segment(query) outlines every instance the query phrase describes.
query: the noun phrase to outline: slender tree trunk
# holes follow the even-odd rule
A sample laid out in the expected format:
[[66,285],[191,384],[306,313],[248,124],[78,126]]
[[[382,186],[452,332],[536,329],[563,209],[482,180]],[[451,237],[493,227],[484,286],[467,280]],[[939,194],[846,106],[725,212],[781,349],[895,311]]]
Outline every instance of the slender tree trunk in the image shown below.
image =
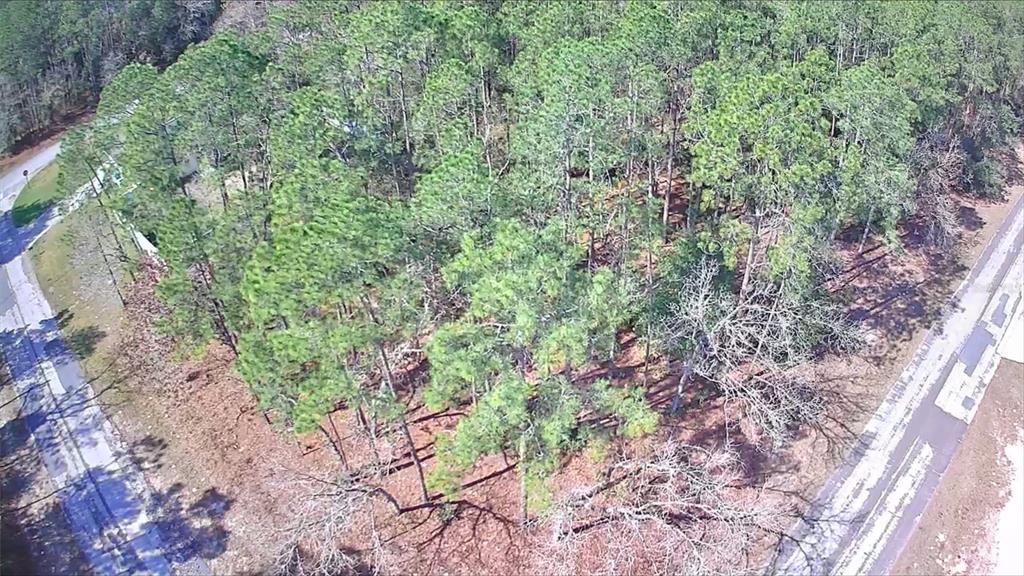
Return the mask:
[[593,138],[592,133],[588,139],[588,181],[592,184],[594,180],[593,164],[594,164]]
[[858,253],[862,253],[869,232],[873,217],[873,214],[875,207],[873,203],[871,207],[870,206],[868,217],[864,227],[858,250]]
[[328,414],[331,426],[334,430],[335,436],[332,436],[322,425],[318,425],[319,430],[328,442],[338,457],[342,467],[343,471],[348,472],[349,468],[346,456],[340,444],[340,436],[337,435],[337,430],[334,426],[334,424],[330,414]]
[[407,114],[407,106],[405,93],[404,76],[405,75],[399,72],[399,92],[403,126],[404,141],[406,154],[410,159],[412,154],[411,149],[411,143],[409,133],[409,124]]
[[[654,192],[656,185],[654,174],[654,162],[651,158],[648,164],[648,180],[649,178],[647,208],[645,212],[647,221],[645,234],[646,242],[645,250],[646,256],[646,286],[645,293],[648,317],[650,318],[653,307],[653,256],[650,251],[652,242],[650,209],[654,201]],[[646,332],[644,348],[644,374],[643,379],[645,387],[648,382],[650,356],[651,358],[651,321],[645,322]]]
[[739,301],[742,302],[746,296],[753,268],[753,259],[760,230],[760,215],[755,215],[755,226],[748,244],[748,253],[746,259],[743,279],[741,283],[739,295]]
[[[416,446],[410,430],[404,412],[399,418],[399,422],[401,429],[409,448],[411,458],[415,465],[417,472],[421,493],[422,502],[426,504],[429,500],[429,493],[426,485],[422,462],[418,455]],[[397,394],[393,384],[390,368],[382,345],[378,344],[378,348],[380,353],[388,387],[391,394],[397,402]]]
[[674,417],[677,413],[681,402],[681,397],[686,385],[689,380],[692,373],[692,362],[693,354],[691,353],[687,355],[687,356],[683,366],[683,370],[674,392],[672,402],[670,414]]
[[[416,466],[421,492],[422,500],[424,504],[429,501],[429,495],[425,480],[422,463],[420,459],[406,419],[404,413],[399,418],[400,427],[408,445],[411,457]],[[398,396],[393,381],[393,376],[386,352],[382,343],[378,341],[377,346],[381,361],[381,365],[385,382],[393,399],[397,402]],[[373,323],[379,326],[380,324],[367,297],[363,294],[363,302],[368,316]]]
[[562,206],[562,210],[564,218],[564,236],[567,241],[569,240],[569,232],[571,228],[570,219],[571,221],[572,204],[571,199],[572,195],[571,188],[571,150],[566,142],[566,150],[563,161],[563,168],[565,173]]
[[667,164],[667,185],[664,195],[662,216],[663,238],[667,238],[671,196],[673,184],[674,172],[674,162],[676,151],[678,128],[679,113],[673,97],[672,112],[672,124],[670,138],[670,143]]
[[[773,322],[776,315],[778,306],[785,289],[788,276],[784,276],[780,284],[779,291],[775,298],[770,312],[768,322],[770,326]],[[758,342],[754,357],[755,361],[759,359],[761,350],[764,342],[764,338],[758,340]]]
[[627,163],[627,182],[632,182],[635,166],[635,143],[634,139],[635,135],[636,113],[636,100],[634,94],[634,83],[633,75],[630,73],[627,89],[627,94],[630,104],[630,109],[627,122],[627,130],[630,140],[630,145]]
[[[192,201],[186,190],[183,178],[178,178],[179,189],[186,202],[186,207],[191,221],[189,222],[193,239],[203,261],[199,276],[204,288],[205,296],[211,303],[214,309],[214,322],[222,336],[222,341],[230,347],[235,355],[238,356],[237,343],[235,338],[228,326],[226,316],[223,310],[223,303],[213,295],[211,283],[215,281],[212,263],[202,244],[201,238],[194,219]],[[166,124],[162,124],[161,129],[164,135],[168,151],[175,170],[178,169],[176,154],[166,129]]]
[[337,448],[344,471],[348,471],[349,469],[347,458],[342,445],[342,438],[337,428],[333,419],[333,413],[328,413],[328,420],[337,442]]
[[[102,197],[103,193],[103,189],[97,189],[96,185],[100,180],[98,172],[89,161],[85,162],[93,177],[90,181],[90,185],[95,195],[100,206],[115,243],[119,259],[126,264],[129,262],[128,256],[116,232],[116,228],[111,218],[109,209],[104,205]],[[135,281],[135,276],[130,267],[126,267],[132,283]]]
[[110,277],[115,291],[122,305],[122,308],[126,307],[126,301],[119,287],[117,279],[102,243],[99,233],[94,230],[95,236],[99,250]]
[[243,185],[243,190],[248,194],[247,165],[244,155],[241,148],[241,144],[237,128],[237,120],[235,112],[232,108],[231,111],[231,125],[234,141],[236,153],[241,167],[240,171]]
[[357,409],[357,418],[362,426],[367,437],[376,470],[380,473],[382,472],[382,465],[378,449],[376,443],[376,427],[372,420],[368,419],[363,408],[363,404],[361,401]]
[[488,86],[485,70],[480,66],[481,88],[483,128],[483,139],[485,159],[488,166],[489,176],[493,176],[493,163],[490,148],[491,126],[489,107]]
[[526,436],[524,434],[520,436],[518,450],[519,454],[520,480],[520,523],[524,528],[527,524],[529,519],[528,508],[528,497],[527,480],[525,466],[526,444]]
[[220,194],[222,202],[222,206],[225,213],[228,211],[229,197],[226,188],[226,184],[224,179],[221,179]]

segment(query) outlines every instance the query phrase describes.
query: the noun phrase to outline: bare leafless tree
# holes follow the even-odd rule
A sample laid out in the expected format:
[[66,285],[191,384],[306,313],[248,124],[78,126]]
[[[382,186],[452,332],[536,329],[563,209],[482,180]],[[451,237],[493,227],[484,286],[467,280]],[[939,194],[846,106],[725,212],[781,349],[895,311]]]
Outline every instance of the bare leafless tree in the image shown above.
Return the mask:
[[[387,500],[394,508],[399,506],[392,496],[382,489],[364,483],[344,473],[335,480],[304,474],[296,476],[293,472],[288,481],[287,490],[294,495],[293,523],[282,531],[286,538],[275,559],[273,573],[277,576],[335,576],[360,573],[390,574],[390,558],[377,529],[377,520],[374,515],[373,500],[379,498]],[[343,540],[357,524],[362,528],[368,526],[369,534],[361,534],[361,541],[369,543],[365,559],[361,554],[343,547]]]
[[710,259],[702,259],[682,282],[675,301],[655,331],[655,337],[666,351],[682,351],[687,365],[684,370],[717,384],[726,395],[742,400],[747,415],[776,446],[783,443],[796,425],[813,421],[821,415],[823,406],[812,385],[799,374],[799,368],[822,350],[840,351],[854,348],[860,340],[858,329],[846,320],[838,307],[825,300],[805,297],[798,291],[786,289],[785,280],[776,282],[755,274],[749,282],[745,295],[740,299],[719,282],[720,266]]
[[959,237],[961,231],[956,210],[956,204],[951,194],[960,187],[966,159],[963,148],[957,138],[944,131],[931,131],[918,142],[914,149],[911,159],[911,165],[917,183],[916,196],[916,213],[922,219],[925,226],[928,240],[939,247],[947,248],[952,246]]
[[783,515],[756,491],[742,492],[733,488],[738,482],[740,469],[735,454],[726,450],[713,451],[669,440],[650,448],[620,455],[600,484],[571,491],[553,505],[543,524],[548,533],[547,544],[541,555],[541,568],[551,573],[632,574],[640,573],[697,575],[753,572],[743,566],[742,560],[765,534],[778,532]]

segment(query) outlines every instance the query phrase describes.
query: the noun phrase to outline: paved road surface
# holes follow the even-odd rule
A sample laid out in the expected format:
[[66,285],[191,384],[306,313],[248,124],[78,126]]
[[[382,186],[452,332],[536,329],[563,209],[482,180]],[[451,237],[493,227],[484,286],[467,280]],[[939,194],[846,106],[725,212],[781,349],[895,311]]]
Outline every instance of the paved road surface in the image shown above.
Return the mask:
[[60,141],[40,151],[17,166],[12,167],[9,171],[0,177],[0,213],[11,211],[16,196],[26,182],[23,171],[27,170],[30,177],[36,173],[56,158],[60,148]]
[[1016,310],[1023,306],[1024,264],[1024,201],[1019,201],[953,298],[955,305],[940,324],[929,333],[900,378],[872,418],[851,454],[826,484],[805,516],[790,532],[795,540],[786,542],[772,571],[781,574],[887,574],[898,558],[973,417],[998,362],[997,348]]
[[149,516],[150,500],[143,478],[121,449],[112,428],[95,401],[94,394],[73,355],[60,338],[59,319],[46,301],[23,252],[54,218],[49,211],[28,227],[14,228],[8,212],[24,183],[23,169],[35,173],[54,158],[60,146],[56,143],[13,169],[0,180],[0,348],[12,374],[29,430],[51,477],[59,488],[62,504],[81,547],[98,574],[171,574],[171,564],[166,557],[159,524]]

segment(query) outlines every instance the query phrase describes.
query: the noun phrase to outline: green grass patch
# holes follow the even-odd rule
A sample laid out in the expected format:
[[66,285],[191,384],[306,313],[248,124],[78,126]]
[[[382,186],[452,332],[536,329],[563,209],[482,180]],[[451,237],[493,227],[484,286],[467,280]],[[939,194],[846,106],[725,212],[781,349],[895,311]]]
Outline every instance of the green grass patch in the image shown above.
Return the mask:
[[[54,311],[65,342],[78,358],[86,375],[92,378],[98,378],[107,374],[110,363],[115,357],[123,310],[117,289],[125,290],[129,283],[127,267],[113,261],[114,246],[101,209],[93,200],[67,216],[43,235],[30,250],[29,254],[36,277]],[[108,255],[108,261],[114,264],[113,278],[103,257],[104,252]]]
[[54,161],[32,177],[16,199],[12,209],[12,218],[14,225],[20,227],[29,224],[62,197],[64,188],[61,184],[60,172],[58,164]]

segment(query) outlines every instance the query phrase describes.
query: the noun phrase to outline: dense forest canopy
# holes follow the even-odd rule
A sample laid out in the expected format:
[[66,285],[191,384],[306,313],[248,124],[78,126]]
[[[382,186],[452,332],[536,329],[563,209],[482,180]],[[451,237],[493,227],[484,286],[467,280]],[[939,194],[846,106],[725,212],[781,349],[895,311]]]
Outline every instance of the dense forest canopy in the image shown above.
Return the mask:
[[219,0],[19,0],[0,3],[0,99],[4,104],[0,111],[0,152],[6,151],[20,138],[49,126],[63,115],[95,102],[103,86],[127,63],[138,61],[164,66],[172,62],[187,44],[207,37],[219,10]]
[[[998,195],[1004,176],[991,154],[1019,134],[1024,107],[1024,4],[1009,2],[678,2],[291,2],[271,9],[265,28],[245,35],[222,33],[188,48],[162,72],[149,63],[128,64],[104,88],[95,120],[68,135],[62,160],[69,169],[92,171],[113,159],[123,178],[103,193],[109,204],[156,242],[167,269],[159,287],[168,332],[197,347],[216,337],[237,353],[237,367],[259,398],[301,432],[317,430],[325,414],[344,406],[358,411],[371,443],[378,430],[394,429],[412,444],[405,413],[413,402],[464,413],[455,428],[436,437],[436,458],[428,466],[411,450],[424,501],[432,491],[455,497],[468,470],[486,454],[506,453],[517,462],[524,519],[546,501],[544,479],[609,422],[630,439],[653,433],[661,417],[644,400],[642,369],[626,384],[585,376],[593,366],[614,367],[628,334],[645,365],[655,357],[674,357],[684,367],[672,415],[682,389],[698,381],[737,401],[771,448],[820,415],[822,399],[796,369],[823,352],[841,352],[857,345],[858,332],[820,284],[836,271],[835,242],[841,236],[895,244],[900,223],[911,215],[925,223],[930,241],[949,245],[958,235],[951,193]],[[68,77],[63,94],[92,90],[107,82],[108,61],[148,52],[156,63],[174,51],[155,33],[138,38],[118,23],[147,1],[118,5],[91,45],[44,43],[30,60],[10,57],[13,15],[29,9],[4,7],[3,82],[42,88],[47,80],[21,71],[42,69]],[[30,98],[10,109],[34,119]],[[186,25],[181,14],[156,27]],[[37,119],[13,123],[31,130]]]

